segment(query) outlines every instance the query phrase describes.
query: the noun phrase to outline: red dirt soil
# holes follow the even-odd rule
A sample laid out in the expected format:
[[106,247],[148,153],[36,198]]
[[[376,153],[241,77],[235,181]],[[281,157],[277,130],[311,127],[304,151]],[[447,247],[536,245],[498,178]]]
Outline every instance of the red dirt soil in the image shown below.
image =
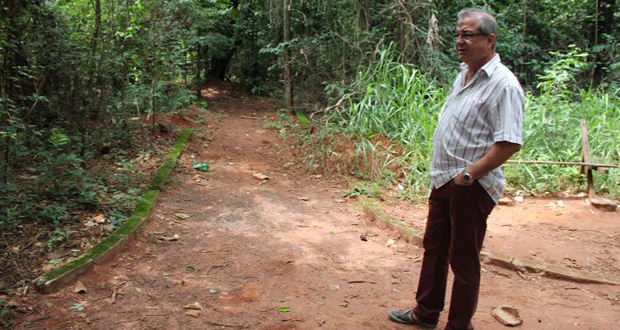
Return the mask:
[[[399,236],[394,232],[374,227],[361,213],[356,200],[340,197],[347,188],[344,178],[309,176],[293,155],[300,146],[281,141],[276,129],[264,127],[267,122],[278,122],[277,105],[263,99],[231,95],[220,89],[207,89],[210,110],[204,117],[211,134],[197,132],[183,154],[167,188],[159,197],[152,215],[125,252],[112,261],[98,266],[79,280],[89,289],[85,294],[73,293],[73,286],[45,296],[30,291],[20,302],[30,310],[15,326],[22,329],[410,329],[389,321],[386,316],[391,309],[412,306],[423,249],[397,239],[393,246],[385,243]],[[607,275],[618,275],[618,263],[620,220],[618,213],[602,213],[577,200],[527,199],[511,207],[500,206],[492,213],[486,249],[516,256],[536,257],[552,262],[601,272]],[[492,266],[484,266],[479,306],[473,321],[478,329],[504,329],[489,313],[502,304],[516,307],[524,321],[521,329],[615,329],[620,322],[620,288],[616,286],[575,283],[523,274]],[[423,227],[427,206],[388,200],[384,206],[387,212],[414,227]],[[190,167],[193,160],[210,163],[211,172],[198,172]],[[367,224],[369,233],[367,242],[359,239]],[[202,311],[183,308],[198,302]],[[270,179],[260,181],[253,174],[266,174]],[[177,241],[161,240],[179,235]],[[438,328],[445,326],[445,313]]]

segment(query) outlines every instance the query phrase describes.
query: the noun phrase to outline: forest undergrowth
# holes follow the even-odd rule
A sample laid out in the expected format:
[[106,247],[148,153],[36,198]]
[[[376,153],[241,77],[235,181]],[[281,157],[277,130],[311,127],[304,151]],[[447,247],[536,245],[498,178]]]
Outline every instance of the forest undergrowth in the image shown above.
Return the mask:
[[[333,85],[330,90],[342,95],[340,106],[330,109],[314,138],[307,140],[313,151],[308,157],[309,165],[341,162],[330,160],[336,157],[351,165],[349,171],[361,179],[378,185],[402,198],[421,201],[428,193],[429,183],[428,175],[433,134],[441,108],[449,89],[436,82],[413,65],[405,64],[392,46],[376,53],[376,58],[365,71],[361,71],[356,82],[350,85]],[[588,129],[592,161],[605,164],[619,164],[620,154],[616,141],[620,140],[620,89],[586,89],[575,87],[574,80],[577,74],[588,67],[584,60],[587,55],[574,47],[569,53],[553,53],[554,60],[539,78],[537,89],[526,91],[526,107],[524,115],[524,144],[522,150],[514,156],[514,160],[568,162],[581,160],[582,146],[580,120],[585,119]],[[507,193],[513,195],[552,196],[571,196],[585,190],[585,180],[575,166],[504,164],[503,169],[507,178]],[[620,173],[615,169],[606,174],[596,174],[596,192],[616,198],[620,197]],[[342,152],[345,139],[350,139],[349,152]]]

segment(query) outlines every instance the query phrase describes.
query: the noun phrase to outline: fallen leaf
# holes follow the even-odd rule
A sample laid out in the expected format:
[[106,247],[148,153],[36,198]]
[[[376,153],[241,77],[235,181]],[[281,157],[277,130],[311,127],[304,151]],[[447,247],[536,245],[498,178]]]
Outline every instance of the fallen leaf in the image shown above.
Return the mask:
[[41,269],[43,273],[46,273],[50,271],[56,267],[56,265],[49,264],[45,264]]
[[287,313],[291,312],[291,308],[289,307],[282,307],[278,309],[278,312],[283,313]]
[[394,245],[396,242],[396,240],[394,239],[388,239],[387,243],[385,245],[386,247],[390,247]]
[[255,173],[254,172],[253,177],[258,179],[261,180],[268,180],[269,178],[269,177],[261,173]]
[[85,227],[89,227],[87,228],[93,227],[97,225],[97,223],[93,222],[95,221],[90,220],[89,221],[85,223]]
[[299,200],[304,201],[308,201],[309,199],[309,197],[304,196],[302,197],[298,197]]
[[184,308],[184,309],[197,310],[203,310],[203,308],[198,302],[194,302],[196,303],[186,305]]
[[7,306],[15,307],[19,307],[22,305],[14,300],[10,300],[3,303],[3,305]]
[[158,237],[159,240],[168,241],[178,241],[180,235],[176,234],[171,237],[169,236],[162,236]]
[[189,218],[190,216],[188,214],[182,213],[175,213],[175,217],[180,220],[184,220]]
[[74,292],[82,294],[83,293],[87,293],[87,289],[83,284],[81,281],[77,281],[76,286],[75,284]]
[[191,266],[187,266],[186,269],[186,271],[190,272],[194,272],[195,270],[195,268]]
[[102,223],[106,221],[105,216],[102,214],[98,214],[100,215],[97,215],[93,217],[92,218],[93,221],[97,223]]

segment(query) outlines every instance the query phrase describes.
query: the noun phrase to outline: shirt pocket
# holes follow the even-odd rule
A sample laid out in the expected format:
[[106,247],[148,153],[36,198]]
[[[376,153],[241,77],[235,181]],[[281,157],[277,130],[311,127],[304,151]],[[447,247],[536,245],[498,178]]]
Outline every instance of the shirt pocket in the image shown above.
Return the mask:
[[477,116],[476,111],[472,109],[468,109],[471,111],[466,112],[464,111],[458,114],[452,115],[452,119],[453,127],[460,128],[462,128],[471,127],[475,125]]
[[454,115],[453,123],[458,127],[469,128],[474,126],[481,125],[477,122],[482,121],[488,111],[488,102],[483,99],[473,99],[472,101],[466,102],[460,112]]

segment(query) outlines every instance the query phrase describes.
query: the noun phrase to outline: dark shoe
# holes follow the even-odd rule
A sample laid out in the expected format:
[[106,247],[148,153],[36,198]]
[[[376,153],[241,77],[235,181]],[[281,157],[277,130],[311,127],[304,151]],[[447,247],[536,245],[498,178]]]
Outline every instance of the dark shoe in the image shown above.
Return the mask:
[[403,324],[414,325],[422,328],[429,329],[434,329],[437,327],[437,323],[426,323],[421,321],[417,318],[413,312],[413,308],[391,311],[389,314],[389,319],[392,321]]

